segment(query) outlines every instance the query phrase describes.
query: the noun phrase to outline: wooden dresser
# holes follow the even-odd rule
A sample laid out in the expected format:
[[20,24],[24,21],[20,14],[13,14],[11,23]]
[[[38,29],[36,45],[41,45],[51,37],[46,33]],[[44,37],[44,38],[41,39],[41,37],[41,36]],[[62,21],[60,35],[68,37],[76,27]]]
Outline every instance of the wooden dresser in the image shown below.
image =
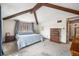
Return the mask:
[[60,28],[51,28],[50,31],[50,41],[56,42],[59,43],[60,41],[60,36],[61,32],[60,34],[61,30]]

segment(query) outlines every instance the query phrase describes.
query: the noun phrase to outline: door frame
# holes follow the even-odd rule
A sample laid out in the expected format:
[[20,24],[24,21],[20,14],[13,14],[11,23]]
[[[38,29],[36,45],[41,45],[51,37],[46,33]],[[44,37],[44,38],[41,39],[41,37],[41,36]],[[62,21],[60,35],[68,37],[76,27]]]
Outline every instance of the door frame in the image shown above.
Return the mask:
[[66,34],[67,32],[66,37],[66,42],[69,43],[69,35],[70,37],[69,33],[70,29],[69,23],[70,25],[70,19],[75,19],[79,18],[79,16],[74,16],[76,17],[67,18],[66,29]]

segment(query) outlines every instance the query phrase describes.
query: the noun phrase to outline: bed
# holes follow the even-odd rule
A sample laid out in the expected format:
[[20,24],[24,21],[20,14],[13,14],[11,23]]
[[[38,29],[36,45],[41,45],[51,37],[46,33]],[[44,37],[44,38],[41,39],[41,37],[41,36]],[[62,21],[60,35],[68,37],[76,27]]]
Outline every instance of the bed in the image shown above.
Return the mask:
[[17,34],[16,33],[17,45],[18,45],[18,49],[20,49],[29,45],[33,44],[42,40],[42,36],[39,34],[27,34],[29,35],[25,34],[27,35],[23,34],[25,35]]

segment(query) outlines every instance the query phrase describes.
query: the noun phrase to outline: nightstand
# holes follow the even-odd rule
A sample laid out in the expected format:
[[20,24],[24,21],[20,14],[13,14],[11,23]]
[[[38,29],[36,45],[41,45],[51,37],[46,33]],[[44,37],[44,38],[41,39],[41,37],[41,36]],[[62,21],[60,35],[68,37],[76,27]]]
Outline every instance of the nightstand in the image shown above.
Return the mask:
[[9,42],[17,40],[15,38],[15,36],[13,36],[8,33],[6,33],[5,38],[5,42]]
[[10,42],[15,40],[15,37],[13,36],[5,36],[5,42]]

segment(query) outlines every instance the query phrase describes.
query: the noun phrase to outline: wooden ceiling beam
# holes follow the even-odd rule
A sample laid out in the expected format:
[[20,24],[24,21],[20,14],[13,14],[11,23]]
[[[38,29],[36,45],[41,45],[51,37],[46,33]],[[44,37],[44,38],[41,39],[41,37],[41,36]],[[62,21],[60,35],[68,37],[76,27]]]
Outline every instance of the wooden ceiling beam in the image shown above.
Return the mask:
[[27,10],[14,14],[3,18],[3,20],[5,20],[18,16],[26,13],[31,12],[32,9],[28,9],[30,10]]
[[41,7],[43,3],[37,3],[32,9],[32,13],[35,12]]
[[31,9],[20,12],[9,16],[3,18],[3,20],[5,20],[18,16],[29,12],[33,13],[34,12],[41,7],[41,5],[43,4],[39,3],[37,4]]
[[79,15],[79,11],[77,10],[72,9],[60,6],[49,3],[39,3],[41,4],[37,4],[33,9],[32,12],[37,11],[40,7],[45,6],[51,8],[57,9],[60,10],[71,13],[78,15]]
[[37,26],[39,24],[38,21],[36,12],[34,12],[34,15]]
[[37,4],[31,9],[20,12],[9,16],[3,18],[3,20],[9,19],[23,14],[30,12],[34,13],[35,12],[41,7],[44,6],[56,9],[60,10],[71,13],[78,15],[79,15],[79,11],[77,10],[75,10],[68,8],[56,5],[48,3],[39,3]]
[[79,15],[79,11],[77,10],[72,9],[60,6],[48,3],[43,3],[43,7],[44,6],[57,9],[60,10],[71,13]]

